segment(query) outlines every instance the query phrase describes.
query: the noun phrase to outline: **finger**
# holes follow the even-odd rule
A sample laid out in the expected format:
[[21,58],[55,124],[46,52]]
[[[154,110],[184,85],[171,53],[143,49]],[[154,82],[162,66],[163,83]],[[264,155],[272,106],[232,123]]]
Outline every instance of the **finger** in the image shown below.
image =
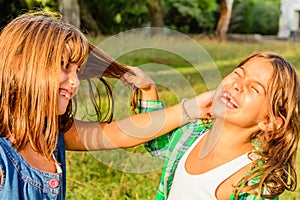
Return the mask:
[[121,77],[120,80],[124,85],[128,85],[130,83],[123,77]]
[[216,90],[212,90],[210,92],[209,90],[209,95],[210,95],[212,99],[215,94]]
[[203,93],[203,97],[199,97],[201,98],[203,102],[207,102],[208,105],[212,103],[214,95],[215,95],[215,90],[211,91],[209,91],[205,93]]

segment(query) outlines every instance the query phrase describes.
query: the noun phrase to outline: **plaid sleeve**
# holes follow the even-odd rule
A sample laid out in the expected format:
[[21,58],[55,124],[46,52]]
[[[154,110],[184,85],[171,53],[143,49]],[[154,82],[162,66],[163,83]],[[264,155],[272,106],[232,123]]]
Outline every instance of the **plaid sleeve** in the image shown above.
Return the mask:
[[141,113],[152,112],[150,111],[160,110],[165,108],[165,106],[163,102],[159,100],[141,100],[140,98],[138,106],[138,112]]
[[[169,134],[165,134],[148,142],[144,144],[144,145],[146,149],[153,157],[164,158],[164,150],[167,146],[169,142],[170,138]],[[165,107],[163,102],[159,100],[139,100],[139,104],[138,107],[139,113],[144,113],[153,111],[158,110],[164,109]]]

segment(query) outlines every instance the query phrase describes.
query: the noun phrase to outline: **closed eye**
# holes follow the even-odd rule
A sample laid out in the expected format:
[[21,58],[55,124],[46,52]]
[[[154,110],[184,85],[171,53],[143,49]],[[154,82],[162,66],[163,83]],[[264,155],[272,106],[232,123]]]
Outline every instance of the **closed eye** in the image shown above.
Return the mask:
[[260,92],[256,87],[252,86],[251,85],[251,89],[257,93],[258,94],[260,94]]
[[244,69],[241,67],[236,68],[234,71],[233,71],[235,75],[239,77],[243,77],[244,75]]
[[233,71],[235,72],[233,73],[239,77],[241,77],[241,74],[236,71]]

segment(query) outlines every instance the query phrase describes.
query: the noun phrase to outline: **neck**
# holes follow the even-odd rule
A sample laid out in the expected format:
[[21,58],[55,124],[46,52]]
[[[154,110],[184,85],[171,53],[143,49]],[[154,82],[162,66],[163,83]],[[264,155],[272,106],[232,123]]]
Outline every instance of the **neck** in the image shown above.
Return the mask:
[[252,146],[249,140],[250,137],[253,132],[257,131],[257,127],[250,127],[244,128],[234,124],[230,123],[227,122],[222,119],[215,119],[213,127],[211,131],[206,135],[205,142],[206,143],[203,147],[203,156],[209,152],[212,151],[219,151],[224,153],[227,152],[231,153],[236,152],[236,154],[240,154],[245,153],[250,151]]

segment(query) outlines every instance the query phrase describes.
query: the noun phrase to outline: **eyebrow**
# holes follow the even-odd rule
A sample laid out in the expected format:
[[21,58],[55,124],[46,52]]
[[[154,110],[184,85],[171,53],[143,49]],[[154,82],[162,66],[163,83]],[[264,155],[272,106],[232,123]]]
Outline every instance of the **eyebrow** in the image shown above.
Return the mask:
[[[262,87],[262,88],[264,92],[264,94],[266,94],[266,90],[263,84],[256,80],[254,82]],[[241,68],[243,71],[246,76],[247,74],[247,70],[241,66],[238,68]]]

